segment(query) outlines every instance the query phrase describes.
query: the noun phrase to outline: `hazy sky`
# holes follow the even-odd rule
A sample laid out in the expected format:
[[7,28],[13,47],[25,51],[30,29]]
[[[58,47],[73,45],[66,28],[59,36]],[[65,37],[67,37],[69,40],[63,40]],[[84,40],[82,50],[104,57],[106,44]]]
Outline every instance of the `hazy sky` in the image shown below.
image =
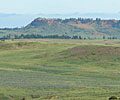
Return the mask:
[[77,12],[82,13],[116,13],[120,12],[120,0],[0,0],[0,13],[35,13],[33,14],[38,13],[73,13]]

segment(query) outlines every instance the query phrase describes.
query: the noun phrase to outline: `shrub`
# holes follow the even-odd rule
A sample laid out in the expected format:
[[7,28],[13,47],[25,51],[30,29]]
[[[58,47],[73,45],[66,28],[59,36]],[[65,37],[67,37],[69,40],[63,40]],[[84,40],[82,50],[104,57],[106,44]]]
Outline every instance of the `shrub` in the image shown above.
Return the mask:
[[0,94],[0,100],[11,100],[3,94]]
[[25,97],[20,100],[26,100]]
[[31,96],[33,99],[36,98],[40,98],[40,95],[31,95]]
[[91,55],[96,55],[96,53],[95,52],[91,52]]
[[108,99],[110,100],[116,100],[118,98],[115,96],[113,96]]

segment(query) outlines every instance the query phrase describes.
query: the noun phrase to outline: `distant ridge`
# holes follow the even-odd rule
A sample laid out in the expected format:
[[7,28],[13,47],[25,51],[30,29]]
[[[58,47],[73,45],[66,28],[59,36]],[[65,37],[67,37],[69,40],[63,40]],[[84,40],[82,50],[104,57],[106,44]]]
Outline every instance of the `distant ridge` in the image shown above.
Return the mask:
[[24,28],[29,30],[31,29],[35,30],[39,30],[38,34],[39,33],[49,33],[53,34],[56,33],[61,34],[59,33],[63,34],[66,33],[69,35],[70,33],[70,35],[77,34],[82,35],[80,34],[87,35],[109,35],[118,36],[120,33],[120,20],[103,20],[99,18],[94,19],[88,18],[73,18],[65,19],[53,18],[55,19],[49,18],[37,18]]
[[112,36],[119,37],[120,39],[120,20],[109,19],[103,20],[99,18],[94,19],[90,18],[58,18],[42,18],[41,17],[34,19],[32,22],[24,27],[20,28],[7,28],[1,29],[1,33],[2,35],[9,34],[37,34],[46,36],[49,35],[63,35],[72,36],[77,35],[75,36],[90,37],[101,37],[105,36],[109,37]]

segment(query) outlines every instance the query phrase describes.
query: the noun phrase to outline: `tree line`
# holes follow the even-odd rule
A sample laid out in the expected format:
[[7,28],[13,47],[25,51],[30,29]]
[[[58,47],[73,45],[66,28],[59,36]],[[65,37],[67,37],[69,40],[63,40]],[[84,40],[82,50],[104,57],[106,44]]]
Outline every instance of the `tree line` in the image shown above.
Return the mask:
[[60,35],[62,36],[58,35],[49,35],[45,36],[37,34],[28,34],[24,35],[26,34],[16,35],[17,34],[13,35],[10,34],[5,36],[1,38],[0,37],[1,41],[3,38],[4,40],[7,39],[48,39],[46,38],[50,39],[48,38],[57,39],[84,39],[80,36],[76,36],[76,35],[71,37],[66,35]]
[[[74,35],[74,36],[60,35],[62,36],[58,35],[49,35],[45,36],[38,34],[25,34],[17,35],[15,34],[13,35],[10,34],[5,36],[1,38],[0,39],[1,40],[13,39],[11,40],[16,39],[77,39],[84,40],[88,39],[89,40],[94,39],[98,39],[95,37],[83,37],[79,35],[80,36]],[[112,39],[119,39],[119,38],[114,36],[110,37],[109,37],[104,36],[99,39],[109,39],[111,40]]]

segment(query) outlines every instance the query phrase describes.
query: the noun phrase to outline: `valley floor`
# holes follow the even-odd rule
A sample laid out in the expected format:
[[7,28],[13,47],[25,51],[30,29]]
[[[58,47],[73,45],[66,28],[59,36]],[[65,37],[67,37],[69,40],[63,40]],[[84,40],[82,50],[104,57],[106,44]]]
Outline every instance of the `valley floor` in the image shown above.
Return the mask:
[[30,40],[20,40],[0,42],[0,100],[21,100],[21,98],[28,100],[106,100],[113,95],[119,97],[120,93],[120,40],[72,40],[50,39],[40,39],[36,40],[32,39]]

